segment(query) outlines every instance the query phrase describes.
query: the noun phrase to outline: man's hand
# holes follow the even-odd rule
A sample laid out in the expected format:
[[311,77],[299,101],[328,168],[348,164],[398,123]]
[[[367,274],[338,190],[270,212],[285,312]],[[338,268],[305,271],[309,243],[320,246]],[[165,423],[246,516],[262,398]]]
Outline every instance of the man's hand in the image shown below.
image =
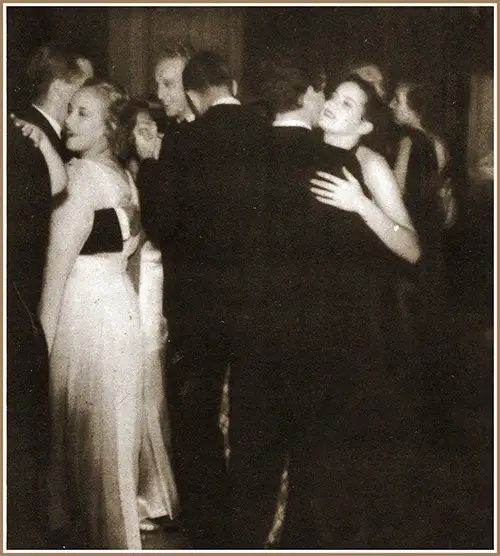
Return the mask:
[[10,116],[13,121],[15,126],[21,130],[22,134],[26,137],[31,140],[34,146],[42,150],[50,143],[46,135],[40,128],[33,124],[22,119],[17,117],[15,114],[11,114]]

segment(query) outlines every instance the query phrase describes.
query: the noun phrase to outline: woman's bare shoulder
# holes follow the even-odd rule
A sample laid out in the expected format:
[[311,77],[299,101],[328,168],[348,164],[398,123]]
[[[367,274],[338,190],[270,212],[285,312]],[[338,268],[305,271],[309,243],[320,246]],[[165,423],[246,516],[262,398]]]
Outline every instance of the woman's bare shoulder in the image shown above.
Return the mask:
[[66,164],[66,169],[68,176],[68,195],[77,202],[92,206],[96,204],[98,200],[98,191],[99,175],[95,164],[91,161],[83,159],[74,158]]
[[379,153],[365,146],[361,145],[358,149],[356,154],[361,165],[365,167],[372,167],[376,168],[387,167],[388,163],[386,159]]

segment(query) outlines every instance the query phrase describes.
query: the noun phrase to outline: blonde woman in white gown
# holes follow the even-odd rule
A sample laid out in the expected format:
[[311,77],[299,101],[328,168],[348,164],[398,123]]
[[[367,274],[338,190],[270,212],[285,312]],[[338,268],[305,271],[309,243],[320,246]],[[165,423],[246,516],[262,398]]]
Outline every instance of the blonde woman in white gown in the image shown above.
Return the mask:
[[139,236],[126,238],[122,252],[81,255],[81,250],[92,228],[94,211],[103,208],[117,208],[139,202],[131,175],[124,171],[117,158],[122,138],[120,118],[127,101],[126,95],[118,86],[102,81],[89,81],[73,96],[67,120],[67,146],[81,157],[68,163],[68,198],[53,214],[44,287],[40,309],[49,348],[52,421],[53,425],[49,493],[50,526],[54,529],[70,528],[79,532],[83,549],[141,549],[138,494],[144,401],[143,346],[138,298],[126,270],[128,259],[138,247]]

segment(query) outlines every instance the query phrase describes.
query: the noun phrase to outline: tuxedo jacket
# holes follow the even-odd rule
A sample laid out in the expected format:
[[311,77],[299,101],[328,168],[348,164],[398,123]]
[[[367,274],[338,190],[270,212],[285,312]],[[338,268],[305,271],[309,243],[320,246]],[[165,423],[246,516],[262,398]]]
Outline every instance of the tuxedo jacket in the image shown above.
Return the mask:
[[[39,150],[13,124],[9,117],[7,124],[6,146],[7,156],[6,188],[7,218],[7,267],[6,271],[7,325],[7,391],[8,433],[18,430],[17,437],[12,440],[28,450],[26,442],[35,445],[34,453],[42,455],[47,444],[47,434],[50,429],[48,421],[48,357],[44,334],[37,315],[37,308],[40,296],[48,241],[51,206],[51,190],[49,174],[45,161]],[[23,438],[19,438],[19,431],[23,431]]]
[[25,138],[9,119],[7,133],[7,270],[8,283],[12,286],[15,284],[22,296],[23,302],[31,312],[35,313],[41,290],[42,278],[47,249],[51,208],[51,190],[49,174],[43,155],[34,147],[29,139]]
[[[185,121],[168,123],[162,141],[158,159],[146,159],[141,162],[136,180],[138,188],[146,191],[145,199],[149,199],[154,191],[165,181],[165,173],[166,169],[170,163],[174,146],[179,140],[179,135],[187,132],[194,121],[189,122]],[[147,238],[153,240],[152,236]],[[145,222],[149,221],[146,217]],[[152,230],[153,235],[156,233]]]
[[370,273],[368,268],[374,258],[373,248],[376,237],[357,214],[341,210],[319,202],[311,191],[311,181],[318,169],[343,178],[342,167],[346,167],[364,187],[360,165],[354,153],[327,145],[311,131],[298,127],[273,127],[265,219],[267,240],[265,244],[261,275],[262,283],[262,302],[253,310],[256,341],[262,342],[254,348],[280,360],[299,350],[306,354],[327,349],[330,337],[332,346],[337,345],[340,337],[349,330],[346,315],[354,314],[352,307],[367,290]]
[[[97,210],[94,214],[94,224],[91,232],[82,250],[82,254],[88,254],[100,252],[115,252],[123,250],[123,242],[121,230],[118,218],[114,209]],[[72,153],[65,147],[64,142],[58,135],[50,123],[41,112],[31,105],[21,116],[25,120],[30,122],[37,126],[45,133],[60,156],[65,163],[69,161],[72,157]],[[62,201],[63,197],[57,196],[56,203]],[[65,196],[64,192],[60,195]]]
[[346,259],[365,252],[365,243],[372,234],[358,215],[320,203],[309,189],[313,186],[310,182],[318,169],[343,178],[342,167],[346,167],[359,181],[366,195],[370,195],[364,184],[360,165],[354,152],[326,145],[319,136],[305,128],[290,125],[290,127],[272,127],[272,150],[268,210],[268,265],[282,265],[287,275],[286,281],[290,282],[290,273],[297,269],[297,278],[303,283],[305,271],[313,271],[314,267],[325,270],[336,265],[327,262],[337,259],[346,265]]
[[254,263],[262,233],[262,201],[267,182],[269,132],[267,127],[256,117],[238,105],[219,105],[211,108],[202,116],[187,126],[173,141],[170,154],[159,168],[162,175],[157,183],[146,182],[140,183],[140,191],[143,225],[149,237],[159,245],[162,251],[166,278],[165,296],[167,312],[201,310],[241,303],[250,286],[250,269]]

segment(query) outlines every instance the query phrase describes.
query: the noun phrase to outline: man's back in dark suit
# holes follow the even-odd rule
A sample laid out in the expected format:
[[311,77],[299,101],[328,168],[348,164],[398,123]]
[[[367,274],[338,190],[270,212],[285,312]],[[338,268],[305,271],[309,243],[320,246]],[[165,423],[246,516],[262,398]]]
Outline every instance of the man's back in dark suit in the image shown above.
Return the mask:
[[7,470],[8,474],[7,497],[7,536],[8,548],[44,548],[46,540],[44,530],[44,513],[37,496],[39,484],[48,453],[48,442],[50,431],[48,404],[48,357],[45,339],[37,314],[37,305],[39,300],[48,241],[49,223],[51,208],[51,193],[49,175],[44,159],[40,153],[9,120],[7,126],[7,367]]
[[[161,197],[155,197],[155,187],[145,188],[141,192],[145,228],[162,246],[165,252],[166,274],[169,278],[166,300],[171,309],[183,311],[187,300],[194,311],[231,304],[238,299],[243,302],[245,270],[252,262],[257,242],[262,234],[262,194],[266,187],[268,150],[266,146],[267,129],[258,119],[238,105],[219,105],[209,109],[206,114],[187,126],[185,132],[179,135],[164,172],[167,176]],[[206,292],[200,297],[198,287]],[[148,215],[147,207],[155,208]]]
[[[250,313],[252,333],[248,338],[230,384],[231,402],[230,444],[232,449],[230,470],[234,475],[233,482],[236,486],[234,505],[241,509],[234,515],[236,539],[234,548],[261,548],[271,525],[286,454],[305,456],[301,452],[306,449],[310,424],[328,389],[328,381],[341,367],[340,345],[346,345],[348,340],[343,338],[345,326],[340,308],[349,301],[343,297],[341,277],[348,272],[350,244],[345,240],[348,233],[357,229],[357,218],[319,203],[310,191],[309,181],[319,169],[340,175],[342,165],[360,178],[360,168],[354,154],[347,151],[327,150],[311,131],[302,126],[273,127],[270,154],[269,185],[266,196],[266,239],[262,261],[263,295]],[[303,506],[298,515],[300,521],[293,520],[296,536],[302,541],[310,535],[307,506]],[[290,499],[295,514],[295,458],[289,468],[291,484]],[[352,236],[352,247],[357,240]]]
[[239,105],[219,105],[211,108],[177,137],[171,159],[165,170],[165,184],[160,188],[141,188],[144,227],[162,248],[167,286],[164,292],[173,354],[166,374],[168,400],[172,416],[173,440],[177,457],[177,476],[186,522],[196,548],[229,548],[226,530],[229,523],[229,504],[223,442],[218,423],[223,381],[231,355],[240,339],[238,330],[252,293],[248,270],[254,265],[257,242],[261,240],[261,200],[263,188],[267,187],[266,175],[267,169],[266,128]]

